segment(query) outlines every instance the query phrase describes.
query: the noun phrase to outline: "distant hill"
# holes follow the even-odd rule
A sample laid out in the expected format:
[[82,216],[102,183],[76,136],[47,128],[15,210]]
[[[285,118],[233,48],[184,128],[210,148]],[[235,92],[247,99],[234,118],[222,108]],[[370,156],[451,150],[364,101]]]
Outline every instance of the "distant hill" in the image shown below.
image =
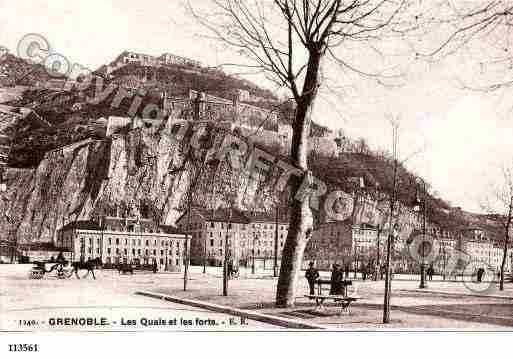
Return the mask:
[[63,80],[64,76],[51,75],[43,65],[36,64],[32,64],[20,58],[9,53],[7,53],[0,57],[0,86],[5,87],[11,87],[16,85],[27,86],[34,86],[54,80]]

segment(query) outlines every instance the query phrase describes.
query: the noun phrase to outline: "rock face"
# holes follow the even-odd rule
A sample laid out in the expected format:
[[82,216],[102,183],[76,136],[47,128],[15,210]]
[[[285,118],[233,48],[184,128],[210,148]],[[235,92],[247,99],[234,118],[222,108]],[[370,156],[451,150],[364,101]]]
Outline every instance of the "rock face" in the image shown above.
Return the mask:
[[[0,202],[0,223],[0,240],[13,240],[15,235],[19,243],[48,242],[55,240],[58,229],[71,221],[95,218],[100,215],[140,216],[153,219],[160,223],[173,224],[187,202],[189,188],[194,184],[193,204],[207,205],[220,200],[211,200],[225,175],[219,175],[226,170],[226,160],[204,164],[200,159],[207,151],[202,151],[196,159],[189,142],[193,132],[190,128],[183,141],[174,141],[166,134],[169,128],[161,128],[157,132],[144,129],[138,129],[104,139],[84,141],[49,152],[36,169],[12,169],[7,170],[8,190]],[[202,141],[221,142],[226,134],[215,128],[210,128],[205,131]],[[238,182],[236,191],[242,194],[243,187]],[[250,193],[246,186],[244,194]]]
[[[227,136],[234,135],[223,128],[205,126],[200,128],[191,126],[180,135],[179,141],[173,133],[176,123],[165,122],[157,129],[140,128],[115,134],[102,140],[88,139],[48,152],[35,169],[12,169],[7,170],[8,190],[0,199],[0,240],[12,240],[17,239],[18,243],[50,242],[56,239],[58,229],[70,222],[77,220],[93,219],[102,215],[152,218],[156,223],[173,224],[187,206],[191,193],[191,203],[202,207],[225,206],[231,201],[239,209],[274,210],[277,196],[273,185],[281,173],[273,169],[267,179],[262,179],[260,174],[250,176],[231,167],[228,157],[218,156]],[[374,220],[382,223],[387,212],[385,205]],[[411,225],[415,220],[406,212],[401,217]],[[241,160],[246,164],[250,162],[250,149]],[[337,190],[328,185],[329,191]]]

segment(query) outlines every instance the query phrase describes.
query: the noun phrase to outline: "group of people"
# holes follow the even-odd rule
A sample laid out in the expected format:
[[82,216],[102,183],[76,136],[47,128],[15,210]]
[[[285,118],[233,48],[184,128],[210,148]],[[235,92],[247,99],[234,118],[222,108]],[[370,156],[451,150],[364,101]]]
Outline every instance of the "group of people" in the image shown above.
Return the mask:
[[347,266],[345,267],[345,271],[341,266],[337,264],[333,264],[332,268],[331,277],[330,295],[338,295],[342,294],[343,288],[341,281],[344,279],[344,274],[347,279],[349,275],[349,267]]
[[[349,266],[345,266],[344,268],[338,264],[333,264],[332,269],[331,276],[331,280],[330,295],[335,295],[342,294],[343,289],[342,280],[349,277]],[[314,267],[314,262],[310,262],[308,268],[305,273],[305,276],[307,280],[309,285],[310,295],[315,295],[315,282],[320,276],[319,271]]]

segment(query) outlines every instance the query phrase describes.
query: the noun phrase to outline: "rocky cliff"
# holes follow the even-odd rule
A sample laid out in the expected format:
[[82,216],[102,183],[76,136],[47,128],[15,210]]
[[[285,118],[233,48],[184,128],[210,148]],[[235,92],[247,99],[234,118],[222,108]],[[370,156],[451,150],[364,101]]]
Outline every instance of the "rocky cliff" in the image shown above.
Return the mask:
[[[84,141],[49,152],[35,169],[8,169],[8,190],[0,204],[0,213],[6,213],[0,219],[0,239],[5,240],[17,237],[19,243],[53,241],[56,237],[56,231],[66,223],[79,219],[90,219],[102,214],[150,217],[161,223],[172,224],[187,202],[189,188],[194,184],[193,203],[205,205],[211,203],[211,198],[219,193],[219,183],[228,176],[226,161],[212,161],[204,165],[202,159],[206,152],[193,151],[187,138],[182,141],[174,141],[166,133],[170,128],[162,128],[157,131],[138,129],[104,139]],[[201,140],[219,144],[227,133],[220,129],[208,128]],[[248,187],[237,183],[238,196],[249,196]],[[192,137],[193,131],[189,130],[186,136]]]
[[[35,169],[8,169],[8,190],[0,204],[0,228],[0,240],[13,240],[16,235],[18,243],[55,241],[57,230],[71,221],[89,219],[102,215],[111,215],[152,218],[158,223],[172,224],[186,207],[190,189],[193,204],[207,207],[225,205],[229,199],[235,200],[239,208],[273,209],[276,196],[271,185],[280,173],[272,170],[274,179],[261,183],[258,177],[249,178],[231,168],[226,158],[219,160],[215,156],[229,132],[218,127],[189,128],[177,142],[172,133],[174,124],[170,122],[157,128],[141,128],[116,134],[103,139],[87,139],[49,152]],[[388,215],[386,200],[379,204],[374,201],[363,201],[366,205],[356,210],[367,223],[383,223]],[[404,227],[411,229],[417,220],[410,211],[403,209],[401,216],[404,221]],[[190,143],[197,143],[211,151],[194,149]],[[338,190],[335,184],[328,184],[328,191]],[[321,212],[324,205],[321,200]],[[248,155],[243,160],[248,161]]]

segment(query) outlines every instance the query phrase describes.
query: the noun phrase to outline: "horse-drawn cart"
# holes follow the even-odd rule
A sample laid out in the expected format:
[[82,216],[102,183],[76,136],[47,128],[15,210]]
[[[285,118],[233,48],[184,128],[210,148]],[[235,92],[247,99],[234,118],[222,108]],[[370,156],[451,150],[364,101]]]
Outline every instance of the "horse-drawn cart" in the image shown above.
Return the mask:
[[32,279],[41,279],[45,276],[44,275],[46,272],[45,268],[45,264],[42,262],[34,262],[34,266],[30,269],[29,274],[29,278]]
[[[66,263],[51,263],[40,261],[35,261],[33,267],[29,271],[29,279],[44,279],[45,274],[53,272],[55,269],[56,277],[59,279],[64,279],[69,278],[72,274],[72,268],[67,268],[63,265]],[[46,269],[46,263],[50,264],[49,270]]]

